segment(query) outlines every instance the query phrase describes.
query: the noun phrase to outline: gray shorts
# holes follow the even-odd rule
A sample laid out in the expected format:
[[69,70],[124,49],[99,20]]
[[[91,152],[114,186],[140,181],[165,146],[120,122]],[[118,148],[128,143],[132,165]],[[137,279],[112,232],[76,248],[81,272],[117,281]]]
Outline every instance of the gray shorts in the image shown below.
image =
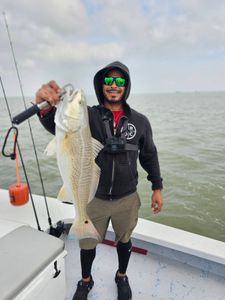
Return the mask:
[[[100,242],[104,239],[110,220],[115,233],[115,243],[121,242],[125,243],[129,241],[131,234],[137,223],[138,217],[138,212],[141,204],[139,196],[137,192],[133,193],[117,200],[109,201],[111,200],[103,200],[98,198],[94,198],[87,206],[87,213],[100,235],[101,239]],[[98,243],[98,241],[94,239],[87,238],[80,240],[80,249],[91,249],[95,248]]]

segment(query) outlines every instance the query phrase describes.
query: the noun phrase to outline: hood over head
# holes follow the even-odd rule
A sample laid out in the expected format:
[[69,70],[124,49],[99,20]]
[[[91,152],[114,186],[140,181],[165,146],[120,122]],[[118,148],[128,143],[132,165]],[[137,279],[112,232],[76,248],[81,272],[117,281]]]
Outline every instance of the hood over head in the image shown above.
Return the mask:
[[95,91],[99,104],[104,104],[104,97],[102,89],[103,81],[103,77],[108,71],[116,69],[122,72],[126,81],[126,87],[125,92],[123,98],[123,102],[127,102],[126,101],[130,93],[131,85],[129,70],[127,66],[122,63],[118,61],[115,61],[115,62],[108,64],[108,65],[97,72],[94,77],[94,85]]

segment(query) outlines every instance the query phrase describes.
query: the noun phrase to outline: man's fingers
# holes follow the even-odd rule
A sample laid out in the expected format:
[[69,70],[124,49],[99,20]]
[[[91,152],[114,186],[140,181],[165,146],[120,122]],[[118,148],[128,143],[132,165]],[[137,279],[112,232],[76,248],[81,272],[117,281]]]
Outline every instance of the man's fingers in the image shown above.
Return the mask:
[[60,88],[58,84],[53,80],[51,80],[50,82],[49,80],[48,86],[52,88],[56,93],[59,93],[61,89]]
[[[55,105],[59,102],[59,95],[57,91],[55,89],[59,88],[58,87],[58,85],[53,81],[52,80],[50,85],[50,83],[42,85],[42,87],[37,91],[36,96],[36,103],[39,103],[43,101],[44,100],[48,101],[50,105],[54,106]],[[51,86],[52,84],[54,87],[54,88]]]
[[154,199],[154,197],[152,200],[152,204],[151,208],[152,206],[152,211],[155,213],[159,213],[161,211],[163,204],[163,203],[162,199]]
[[59,99],[59,94],[52,88],[48,85],[46,85],[44,89],[45,93],[45,97],[44,99],[48,101],[51,105],[56,105],[58,103]]
[[155,214],[156,213],[160,211],[159,208],[158,204],[154,203],[153,205],[152,203],[152,210]]

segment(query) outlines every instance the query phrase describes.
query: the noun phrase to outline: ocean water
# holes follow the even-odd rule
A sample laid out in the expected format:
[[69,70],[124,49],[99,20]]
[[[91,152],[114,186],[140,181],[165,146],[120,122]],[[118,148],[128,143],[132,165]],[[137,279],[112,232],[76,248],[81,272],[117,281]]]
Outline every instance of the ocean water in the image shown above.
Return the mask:
[[[225,241],[225,92],[211,93],[197,92],[193,93],[182,93],[134,95],[127,100],[131,106],[148,117],[152,126],[154,140],[158,150],[160,164],[164,187],[163,191],[164,205],[162,212],[154,216],[151,211],[151,184],[147,181],[145,172],[139,165],[139,181],[138,190],[141,197],[142,205],[140,211],[140,216],[150,220],[223,241]],[[43,152],[47,144],[53,137],[43,129],[35,115],[30,120],[47,195],[55,197],[62,185],[55,158],[46,157]],[[27,121],[19,126],[19,143],[33,193],[42,194],[41,187]],[[16,180],[15,169],[15,162],[0,155],[0,188],[6,188]],[[4,99],[0,97],[0,149],[8,129],[11,126]],[[23,104],[20,97],[8,98],[11,112],[13,116],[23,110]],[[96,104],[95,96],[88,96],[87,101],[89,105]],[[12,147],[12,141],[6,145],[9,152]],[[25,99],[29,106],[30,98]],[[22,168],[20,177],[24,178]]]

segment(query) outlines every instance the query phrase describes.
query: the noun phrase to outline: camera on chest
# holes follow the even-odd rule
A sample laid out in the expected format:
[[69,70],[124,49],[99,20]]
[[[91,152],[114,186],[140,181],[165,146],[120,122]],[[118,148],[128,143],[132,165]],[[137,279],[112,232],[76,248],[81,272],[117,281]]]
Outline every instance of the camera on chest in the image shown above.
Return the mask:
[[113,154],[124,152],[126,151],[126,138],[114,136],[111,137],[106,139],[105,150],[110,153]]

